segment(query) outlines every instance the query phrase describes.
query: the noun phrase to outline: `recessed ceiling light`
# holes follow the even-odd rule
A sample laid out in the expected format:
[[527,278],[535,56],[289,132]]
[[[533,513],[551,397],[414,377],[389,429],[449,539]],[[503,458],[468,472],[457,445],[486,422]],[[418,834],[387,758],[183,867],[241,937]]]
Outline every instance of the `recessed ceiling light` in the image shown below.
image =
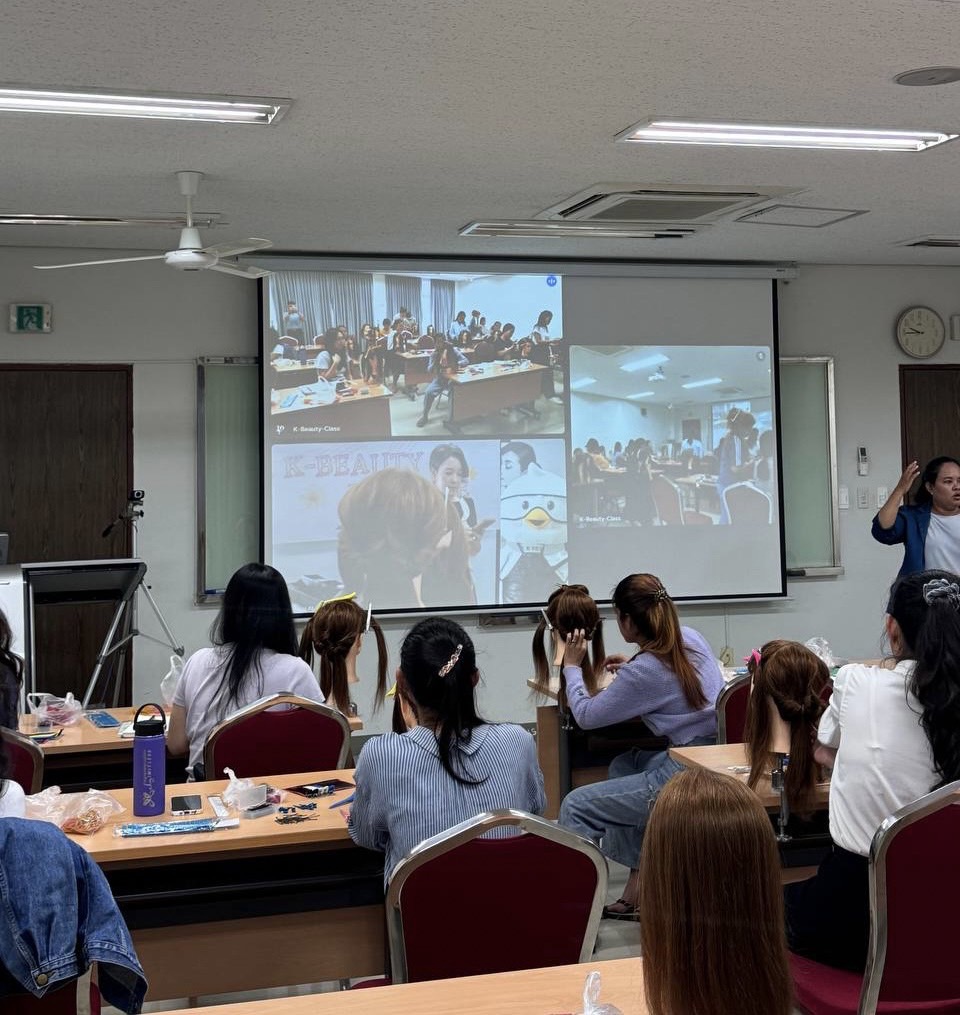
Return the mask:
[[617,135],[615,140],[649,143],[790,148],[911,152],[918,151],[955,139],[958,134],[923,130],[911,131],[849,128],[808,125],[786,125],[697,121],[668,118],[654,118],[635,125]]
[[941,66],[916,69],[900,73],[893,78],[896,84],[905,86],[926,87],[943,85],[960,81],[960,67]]
[[718,377],[709,378],[685,383],[680,386],[685,389],[693,389],[707,386],[715,384],[722,383],[722,378]]
[[654,354],[643,358],[630,361],[621,365],[620,369],[626,372],[635,372],[650,367],[669,362],[669,357],[663,354]]
[[625,396],[629,399],[638,399],[655,395],[654,391],[644,391],[642,392],[638,392]]
[[597,383],[597,379],[593,377],[582,377],[570,384],[571,390],[578,390],[589,386],[593,384]]
[[172,93],[113,91],[94,89],[70,89],[36,88],[14,85],[0,85],[0,112],[14,112],[177,120],[219,123],[270,124],[277,122],[291,106],[291,99],[217,95],[191,95]]

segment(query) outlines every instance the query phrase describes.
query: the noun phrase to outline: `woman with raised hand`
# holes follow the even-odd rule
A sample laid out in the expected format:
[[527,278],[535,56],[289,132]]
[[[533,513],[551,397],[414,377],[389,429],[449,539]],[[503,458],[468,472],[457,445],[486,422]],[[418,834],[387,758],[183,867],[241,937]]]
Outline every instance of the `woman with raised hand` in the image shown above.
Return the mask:
[[539,814],[546,800],[533,737],[518,725],[486,723],[476,711],[476,686],[479,680],[473,643],[462,627],[449,619],[437,617],[421,620],[407,634],[402,644],[396,691],[408,730],[405,734],[389,733],[368,741],[361,753],[355,773],[356,795],[348,819],[349,834],[358,845],[385,852],[386,881],[397,863],[418,843],[484,811],[511,808]]
[[660,793],[649,819],[640,866],[640,930],[646,1000],[650,1015],[791,1015],[792,987],[784,932],[780,863],[775,837],[766,811],[755,794],[736,779],[702,768],[691,768],[676,774]]
[[[715,743],[716,733],[715,701],[723,685],[723,676],[709,644],[695,629],[681,626],[676,609],[660,579],[650,574],[634,574],[622,579],[611,595],[621,635],[638,649],[630,659],[620,655],[608,656],[604,665],[617,673],[611,685],[592,696],[585,685],[581,666],[588,642],[585,631],[575,631],[567,636],[563,667],[569,709],[580,728],[593,729],[641,718],[654,735],[666,737],[672,746]],[[598,843],[608,857],[632,869],[623,897],[603,911],[609,919],[633,919],[637,902],[636,871],[650,806],[657,793],[681,767],[665,750],[632,750],[613,759],[608,780],[575,789],[562,800],[559,823]]]
[[251,563],[238,569],[227,584],[221,609],[212,631],[213,647],[199,649],[187,659],[174,696],[166,745],[173,756],[188,753],[188,772],[201,779],[204,743],[215,725],[268,694],[288,692],[321,703],[325,700],[311,667],[297,656],[298,648],[289,593],[283,576],[270,565]]
[[946,571],[925,571],[898,578],[891,590],[885,623],[892,658],[879,665],[855,663],[841,667],[834,681],[834,691],[818,728],[817,760],[833,766],[829,803],[829,824],[833,845],[814,878],[786,886],[787,933],[790,949],[826,964],[863,972],[870,930],[868,858],[873,837],[882,822],[900,808],[935,789],[960,778],[960,577]]

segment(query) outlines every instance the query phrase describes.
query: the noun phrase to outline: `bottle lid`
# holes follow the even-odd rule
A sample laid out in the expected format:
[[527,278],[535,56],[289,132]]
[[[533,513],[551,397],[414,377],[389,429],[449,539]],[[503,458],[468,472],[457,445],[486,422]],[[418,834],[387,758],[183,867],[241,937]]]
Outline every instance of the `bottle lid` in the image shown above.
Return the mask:
[[[133,722],[134,736],[160,736],[164,734],[166,717],[163,709],[158,703],[146,703],[137,710]],[[156,710],[158,714],[141,717],[143,710],[152,708]]]

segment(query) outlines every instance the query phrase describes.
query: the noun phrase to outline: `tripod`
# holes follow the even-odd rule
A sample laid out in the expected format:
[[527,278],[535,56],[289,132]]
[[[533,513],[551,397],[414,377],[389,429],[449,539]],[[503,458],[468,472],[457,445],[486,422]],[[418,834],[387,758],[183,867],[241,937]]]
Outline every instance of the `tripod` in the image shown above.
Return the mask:
[[[182,658],[185,653],[184,645],[178,643],[165,620],[148,584],[144,580],[146,566],[140,562],[140,566],[133,574],[133,579],[122,592],[87,686],[82,703],[85,709],[89,707],[106,662],[114,653],[119,653],[113,661],[115,665],[107,683],[108,688],[112,682],[112,706],[116,707],[119,701],[121,678],[125,665],[128,647],[133,638],[139,636],[172,649],[174,653]],[[136,560],[138,553],[139,522],[144,516],[143,506],[144,490],[132,490],[128,496],[127,504],[117,517],[102,531],[102,537],[107,538],[118,524],[130,523],[132,540],[132,557]],[[167,640],[162,640],[140,631],[138,625],[138,592],[142,592],[153,611]]]

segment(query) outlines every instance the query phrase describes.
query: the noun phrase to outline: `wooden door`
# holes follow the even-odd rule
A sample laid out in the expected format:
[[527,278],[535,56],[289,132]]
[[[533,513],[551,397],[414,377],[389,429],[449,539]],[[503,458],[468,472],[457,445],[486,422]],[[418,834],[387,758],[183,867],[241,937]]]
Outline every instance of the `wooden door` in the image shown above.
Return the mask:
[[903,464],[917,459],[922,470],[925,463],[937,456],[946,455],[960,459],[960,365],[941,366],[923,365],[900,365],[901,435]]
[[[124,366],[0,365],[0,530],[9,532],[9,563],[14,564],[130,557],[131,542],[128,524],[117,524],[107,539],[102,532],[124,507],[133,484],[132,451],[132,367]],[[115,608],[111,603],[38,605],[35,617],[35,687],[44,691],[82,695]],[[122,701],[130,700],[130,664],[128,658],[121,688]]]

